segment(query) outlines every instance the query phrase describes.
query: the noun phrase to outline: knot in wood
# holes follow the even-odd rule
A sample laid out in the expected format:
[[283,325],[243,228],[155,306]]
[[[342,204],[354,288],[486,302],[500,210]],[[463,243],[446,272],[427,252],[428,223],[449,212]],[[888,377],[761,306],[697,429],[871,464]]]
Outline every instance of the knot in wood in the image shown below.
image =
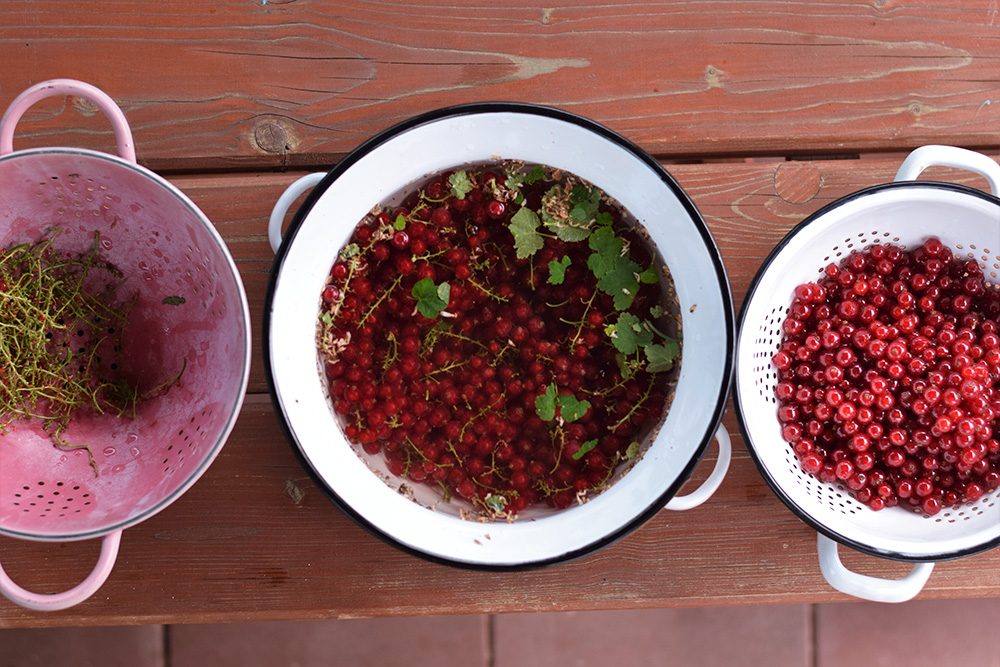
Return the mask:
[[286,153],[290,148],[290,144],[287,131],[281,125],[273,121],[264,121],[257,126],[254,133],[255,140],[258,147],[264,151],[274,153]]
[[819,192],[822,182],[822,177],[817,167],[813,164],[789,162],[780,164],[774,174],[774,186],[776,194],[785,201],[792,204],[803,204],[812,200]]

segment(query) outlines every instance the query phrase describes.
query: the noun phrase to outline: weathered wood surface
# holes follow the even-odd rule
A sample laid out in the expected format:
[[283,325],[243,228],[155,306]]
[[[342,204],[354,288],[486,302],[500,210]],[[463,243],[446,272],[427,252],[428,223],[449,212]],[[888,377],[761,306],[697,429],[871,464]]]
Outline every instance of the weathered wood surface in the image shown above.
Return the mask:
[[[0,4],[0,99],[4,106],[30,84],[54,77],[78,78],[101,87],[122,105],[134,129],[140,162],[158,170],[239,169],[328,165],[373,134],[415,114],[458,103],[504,100],[550,105],[587,116],[618,131],[661,158],[766,155],[838,155],[911,148],[929,142],[984,148],[1000,145],[1000,79],[996,56],[1000,38],[996,3],[947,0],[879,0],[835,3],[718,1],[605,3],[593,0],[548,3],[420,0],[371,2],[367,0],[243,0],[151,2],[143,1],[7,0]],[[23,122],[17,146],[86,144],[106,127],[91,106],[76,100],[56,100],[33,109]]]
[[[311,481],[285,441],[271,407],[263,377],[259,325],[271,257],[265,231],[270,205],[297,174],[237,174],[178,177],[172,180],[198,203],[220,229],[242,272],[253,311],[256,349],[250,395],[227,446],[205,476],[172,506],[125,533],[118,563],[106,585],[91,599],[68,611],[46,614],[30,612],[0,598],[0,627],[185,622],[687,606],[834,601],[849,599],[829,588],[819,573],[814,532],[798,520],[767,487],[740,441],[735,416],[730,409],[724,423],[734,438],[733,467],[719,491],[707,504],[686,512],[662,512],[623,540],[578,561],[522,573],[483,573],[434,564],[406,554],[370,535],[337,510]],[[763,258],[789,229],[825,203],[860,188],[891,180],[899,160],[827,161],[676,165],[669,167],[705,217],[721,249],[738,306]],[[98,553],[95,542],[43,545],[1,538],[0,561],[17,582],[48,593],[70,587],[83,577]],[[990,597],[1000,595],[1000,551],[938,564],[921,598]],[[908,566],[845,551],[844,562],[864,572],[893,577],[906,573]],[[979,177],[941,169],[927,175],[984,187]],[[715,453],[711,451],[694,480],[706,474]]]

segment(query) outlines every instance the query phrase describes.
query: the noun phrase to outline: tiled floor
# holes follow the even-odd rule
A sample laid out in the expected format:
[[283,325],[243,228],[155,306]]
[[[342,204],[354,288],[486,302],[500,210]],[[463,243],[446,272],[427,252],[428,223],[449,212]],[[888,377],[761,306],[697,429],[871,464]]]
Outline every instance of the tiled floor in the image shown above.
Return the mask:
[[896,605],[859,603],[605,612],[583,612],[391,619],[36,630],[0,630],[0,667],[202,667],[355,667],[405,665],[409,667],[522,667],[557,665],[561,667],[655,666],[878,667],[926,667],[959,664],[1000,667],[1000,632],[996,631],[1000,600],[918,601]]

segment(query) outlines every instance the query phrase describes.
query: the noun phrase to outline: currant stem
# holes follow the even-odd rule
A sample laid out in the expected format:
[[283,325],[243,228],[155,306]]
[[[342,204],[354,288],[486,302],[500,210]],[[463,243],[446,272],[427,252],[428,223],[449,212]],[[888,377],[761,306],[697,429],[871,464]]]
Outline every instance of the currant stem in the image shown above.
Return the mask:
[[363,317],[358,322],[356,326],[360,328],[381,304],[402,282],[403,276],[398,276],[391,285],[381,293],[379,297],[370,307]]

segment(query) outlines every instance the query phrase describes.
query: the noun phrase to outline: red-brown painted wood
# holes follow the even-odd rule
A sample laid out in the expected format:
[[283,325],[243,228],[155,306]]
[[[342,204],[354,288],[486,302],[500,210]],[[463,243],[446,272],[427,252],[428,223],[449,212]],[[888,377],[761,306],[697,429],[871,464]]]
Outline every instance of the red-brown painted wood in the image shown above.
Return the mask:
[[[734,438],[733,466],[719,491],[707,504],[685,513],[663,511],[623,540],[578,561],[522,573],[483,573],[434,564],[406,554],[370,535],[333,506],[311,481],[284,438],[270,404],[263,377],[259,325],[271,253],[265,237],[269,206],[296,175],[239,174],[177,177],[173,181],[199,204],[218,226],[241,268],[253,308],[256,349],[250,395],[227,446],[202,480],[169,508],[125,533],[118,564],[105,586],[90,600],[70,610],[49,614],[30,612],[0,598],[0,627],[131,624],[589,609],[644,608],[848,600],[828,587],[818,571],[814,532],[798,520],[767,487],[746,452],[731,409],[723,421]],[[764,256],[792,226],[827,202],[860,188],[892,179],[898,159],[677,165],[669,167],[704,215],[722,252],[738,307]],[[95,543],[44,545],[1,538],[0,560],[19,583],[46,592],[69,587],[83,577],[98,552]],[[1000,551],[938,564],[921,598],[994,597],[1000,595]],[[884,576],[902,576],[908,566],[844,551],[848,566]],[[938,168],[927,175],[984,187],[980,178]],[[710,452],[694,481],[706,475],[715,452]]]
[[[143,1],[6,0],[0,8],[0,106],[32,83],[55,77],[81,78],[100,87],[121,103],[134,129],[140,161],[158,171],[328,165],[375,133],[419,112],[459,103],[505,100],[551,105],[598,120],[664,159],[714,156],[842,154],[905,149],[932,142],[996,148],[1000,98],[995,55],[1000,38],[997,10],[990,3],[941,0],[818,3],[802,0],[783,3],[731,1],[605,3],[594,0],[549,3],[416,0],[406,2],[355,0],[242,0],[151,2]],[[105,128],[88,103],[59,99],[28,113],[18,146],[86,143]]]

